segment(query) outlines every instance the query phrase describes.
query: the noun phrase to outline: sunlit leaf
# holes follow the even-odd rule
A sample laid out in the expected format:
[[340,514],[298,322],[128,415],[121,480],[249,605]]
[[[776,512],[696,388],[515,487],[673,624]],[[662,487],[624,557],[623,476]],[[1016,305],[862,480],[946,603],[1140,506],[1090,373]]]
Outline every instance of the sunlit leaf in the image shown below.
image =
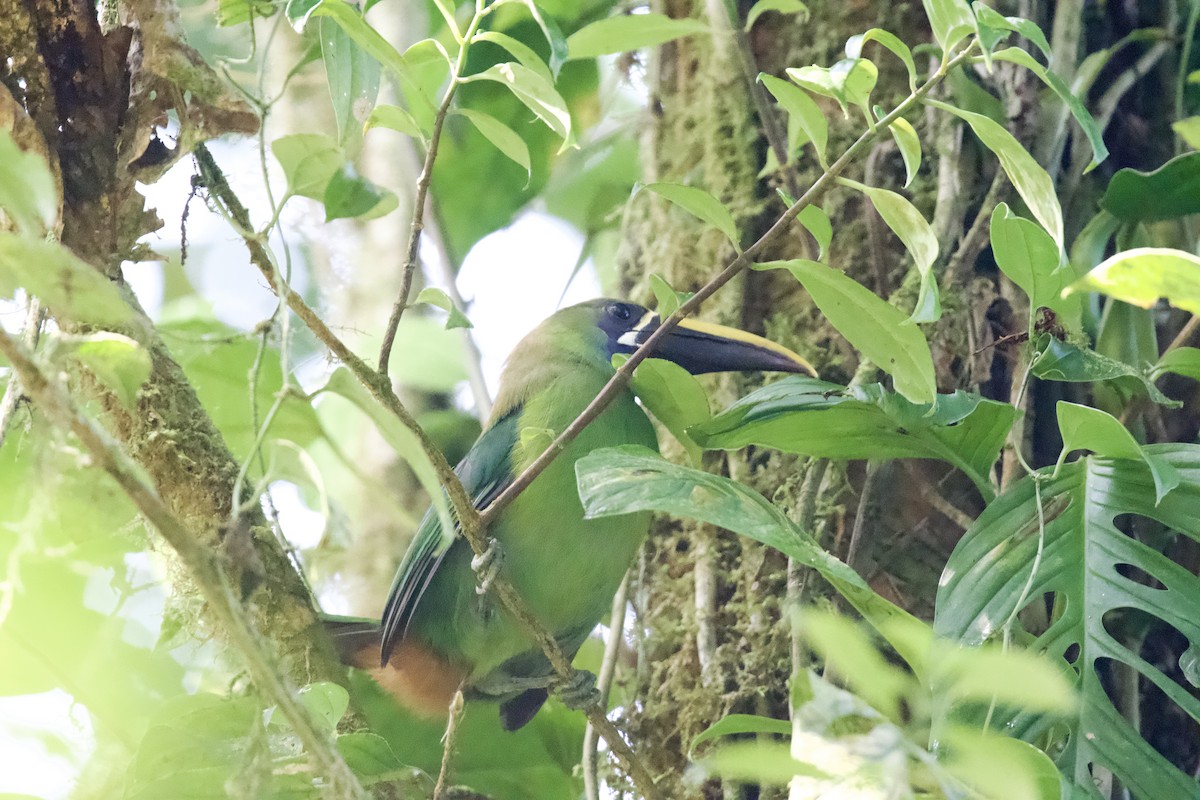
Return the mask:
[[682,37],[708,31],[708,26],[699,20],[687,18],[681,19],[671,18],[659,13],[627,14],[606,18],[590,23],[567,38],[568,53],[571,59],[593,58],[603,55],[625,52],[658,45]]
[[922,159],[922,150],[919,137],[915,129],[908,121],[902,118],[896,118],[888,127],[905,164],[906,176],[904,187],[909,187],[917,175]]
[[863,47],[868,43],[874,41],[893,53],[901,60],[907,71],[910,89],[915,90],[916,86],[917,69],[911,51],[906,44],[893,34],[880,28],[873,28],[864,33],[853,36],[848,39],[845,49],[846,56],[851,59],[857,59],[861,57]]
[[1165,298],[1171,305],[1200,315],[1200,257],[1184,251],[1166,248],[1137,248],[1118,253],[1103,262],[1066,289],[1066,293],[1081,291],[1098,291],[1122,301],[1144,308],[1152,308],[1160,298]]
[[913,313],[909,319],[913,322],[933,322],[941,317],[941,308],[936,278],[932,270],[939,248],[937,238],[931,226],[913,204],[901,195],[886,189],[872,187],[841,177],[838,182],[862,192],[870,199],[875,209],[883,220],[902,242],[912,257],[921,279],[919,293]]
[[1200,349],[1191,347],[1177,347],[1164,354],[1160,360],[1153,366],[1152,373],[1155,378],[1164,373],[1172,373],[1200,381]]
[[1062,213],[1053,182],[1045,171],[1013,136],[1001,125],[987,117],[934,100],[926,99],[925,103],[955,115],[966,121],[983,144],[995,154],[1009,179],[1034,216],[1043,226],[1054,240],[1059,249],[1063,249],[1064,239]]
[[677,183],[657,182],[641,186],[639,190],[649,190],[678,206],[724,234],[740,253],[740,235],[732,215],[718,199],[702,189]]
[[23,233],[30,235],[41,235],[53,228],[59,209],[59,191],[54,177],[44,159],[35,153],[22,150],[6,130],[0,129],[0,207]]
[[446,311],[448,315],[445,325],[446,329],[463,328],[472,328],[472,324],[466,316],[455,304],[451,297],[442,289],[435,287],[425,287],[415,298],[414,303],[426,303]]
[[682,367],[672,362],[661,359],[650,358],[639,364],[634,374],[631,385],[635,393],[657,420],[663,424],[687,452],[693,465],[700,466],[701,449],[687,433],[688,429],[709,420],[711,416],[708,398],[703,388],[696,379]]
[[424,140],[424,133],[418,123],[406,109],[395,105],[383,104],[373,108],[364,125],[366,129],[382,127],[400,132],[419,140]]
[[[992,213],[990,225],[990,238],[996,263],[1004,274],[1027,294],[1033,311],[1041,307],[1050,308],[1062,317],[1069,328],[1078,329],[1080,322],[1080,305],[1078,300],[1061,296],[1063,289],[1074,279],[1074,273],[1062,263],[1062,255],[1051,238],[1042,227],[1011,212],[1006,203],[1000,203]],[[1030,325],[1036,323],[1036,314],[1030,314]]]
[[271,149],[282,168],[288,184],[288,193],[318,200],[323,199],[326,188],[335,174],[341,169],[344,163],[344,156],[336,141],[327,135],[302,133],[283,136],[271,142]]
[[54,314],[75,321],[117,326],[133,319],[133,311],[116,286],[96,269],[80,259],[66,248],[56,243],[0,231],[0,295],[9,296],[19,288],[41,299]]
[[693,739],[689,749],[693,751],[701,744],[724,736],[749,733],[782,735],[787,736],[791,735],[792,725],[791,721],[746,714],[729,714],[708,727]]
[[1060,77],[1037,62],[1025,51],[1018,48],[1009,48],[992,54],[992,58],[1020,64],[1034,73],[1067,105],[1087,139],[1092,149],[1093,157],[1084,171],[1085,175],[1106,159],[1109,153],[1103,139],[1103,135],[1099,125],[1080,100]]
[[528,147],[520,136],[505,124],[486,113],[464,108],[458,108],[453,112],[468,119],[482,135],[506,156],[526,170],[527,176],[531,174],[531,163]]
[[789,156],[803,143],[799,139],[799,133],[803,133],[806,140],[813,143],[819,163],[824,166],[828,135],[828,124],[819,106],[810,98],[806,92],[793,84],[763,72],[757,77],[789,114]]
[[521,64],[531,70],[541,75],[547,82],[552,84],[554,80],[554,75],[551,70],[537,53],[530,47],[523,42],[501,31],[483,31],[475,34],[472,42],[491,42],[503,48]]
[[963,0],[923,0],[922,4],[934,35],[944,54],[948,54],[955,45],[975,31],[975,20],[967,3]]
[[375,103],[380,83],[380,63],[349,37],[343,28],[330,18],[318,19],[319,24],[317,30],[338,132],[338,144],[354,153],[365,123]]
[[905,323],[909,320],[902,312],[844,274],[819,263],[803,259],[754,265],[755,269],[787,269],[803,284],[829,322],[857,349],[877,366],[892,375],[898,392],[916,404],[933,402],[936,393],[936,383],[931,351],[924,335],[917,326]]
[[571,118],[565,102],[552,85],[539,73],[518,63],[507,62],[493,65],[485,70],[463,79],[466,83],[481,80],[493,81],[504,85],[542,121],[564,141],[564,148],[572,142],[571,127]]
[[1141,447],[1125,427],[1115,418],[1101,410],[1060,400],[1056,407],[1059,429],[1063,439],[1063,454],[1076,450],[1089,450],[1099,455],[1115,458],[1141,460],[1145,462],[1154,480],[1157,505],[1171,491],[1178,486],[1180,478],[1177,471],[1168,463],[1152,455]]
[[814,238],[818,244],[819,252],[818,258],[823,259],[831,243],[833,234],[832,224],[828,216],[821,207],[815,204],[809,204],[797,215],[797,219]]
[[744,32],[749,32],[755,23],[762,14],[771,11],[782,14],[800,14],[803,18],[808,19],[809,11],[805,3],[798,0],[759,0],[749,9],[744,26]]
[[955,465],[971,478],[986,498],[993,494],[988,476],[1016,415],[1011,406],[963,392],[937,395],[937,405],[914,404],[876,384],[848,389],[807,377],[789,376],[752,392],[689,433],[705,448],[735,449],[755,444],[816,457],[841,459],[894,458],[936,458]]
[[90,334],[59,337],[56,344],[66,349],[95,375],[97,379],[113,392],[124,406],[131,410],[136,408],[138,391],[150,376],[152,365],[149,353],[134,340],[116,333],[101,332]]

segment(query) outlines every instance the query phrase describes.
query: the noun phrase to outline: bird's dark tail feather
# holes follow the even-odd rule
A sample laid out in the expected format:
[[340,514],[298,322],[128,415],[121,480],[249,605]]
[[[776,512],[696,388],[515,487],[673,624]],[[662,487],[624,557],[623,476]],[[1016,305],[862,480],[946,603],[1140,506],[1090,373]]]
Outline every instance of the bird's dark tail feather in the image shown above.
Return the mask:
[[335,646],[340,660],[344,663],[365,670],[369,670],[378,667],[382,629],[379,621],[373,619],[321,614],[320,619]]
[[500,717],[503,729],[510,732],[520,729],[531,721],[548,698],[547,690],[542,688],[528,690],[500,704]]

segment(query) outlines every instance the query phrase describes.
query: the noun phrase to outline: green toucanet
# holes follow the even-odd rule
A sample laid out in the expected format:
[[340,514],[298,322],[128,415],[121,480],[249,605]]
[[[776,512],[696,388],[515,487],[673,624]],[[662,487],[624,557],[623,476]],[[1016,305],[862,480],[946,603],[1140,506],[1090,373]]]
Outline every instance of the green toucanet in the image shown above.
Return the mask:
[[[470,696],[499,700],[503,727],[512,731],[529,722],[544,702],[553,674],[543,654],[491,596],[477,594],[478,581],[470,547],[460,535],[446,546],[436,514],[425,516],[397,572],[379,625],[332,624],[345,660],[366,670],[405,706],[424,715],[444,714],[460,684]],[[576,487],[575,462],[594,449],[633,444],[656,448],[655,431],[631,391],[625,390],[499,515],[487,532],[499,547],[498,569],[572,657],[610,607],[614,593],[647,533],[650,515],[643,513],[586,520]],[[545,436],[521,436],[523,430],[562,432],[613,377],[612,356],[631,353],[659,327],[658,316],[637,304],[601,299],[559,310],[520,342],[505,364],[494,409],[479,438],[455,469],[477,508],[484,508],[542,452]],[[732,329],[685,319],[658,344],[653,356],[675,362],[692,373],[752,370],[814,373],[800,356],[763,338]]]

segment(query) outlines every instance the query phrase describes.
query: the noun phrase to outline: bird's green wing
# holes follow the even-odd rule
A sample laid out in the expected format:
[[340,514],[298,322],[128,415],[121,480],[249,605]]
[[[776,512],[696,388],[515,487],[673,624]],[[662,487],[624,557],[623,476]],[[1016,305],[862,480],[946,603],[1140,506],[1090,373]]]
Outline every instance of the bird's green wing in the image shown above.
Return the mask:
[[[394,647],[405,635],[423,595],[435,576],[441,563],[452,546],[462,546],[463,540],[457,535],[449,542],[445,542],[437,515],[429,511],[423,519],[394,579],[382,616],[381,664],[386,664]],[[511,457],[519,436],[518,424],[521,410],[518,406],[503,417],[481,435],[455,470],[477,509],[485,507],[514,480]]]

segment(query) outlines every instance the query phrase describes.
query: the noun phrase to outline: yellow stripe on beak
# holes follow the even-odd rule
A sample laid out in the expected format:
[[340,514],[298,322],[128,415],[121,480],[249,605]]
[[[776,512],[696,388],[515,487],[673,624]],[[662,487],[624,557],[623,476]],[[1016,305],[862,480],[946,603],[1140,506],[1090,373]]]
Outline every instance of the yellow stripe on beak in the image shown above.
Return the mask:
[[[692,319],[686,318],[679,322],[679,327],[705,335],[737,342],[778,355],[810,374],[814,378],[818,377],[817,371],[806,359],[787,348],[768,339],[734,328]],[[645,319],[639,325],[645,324]]]

